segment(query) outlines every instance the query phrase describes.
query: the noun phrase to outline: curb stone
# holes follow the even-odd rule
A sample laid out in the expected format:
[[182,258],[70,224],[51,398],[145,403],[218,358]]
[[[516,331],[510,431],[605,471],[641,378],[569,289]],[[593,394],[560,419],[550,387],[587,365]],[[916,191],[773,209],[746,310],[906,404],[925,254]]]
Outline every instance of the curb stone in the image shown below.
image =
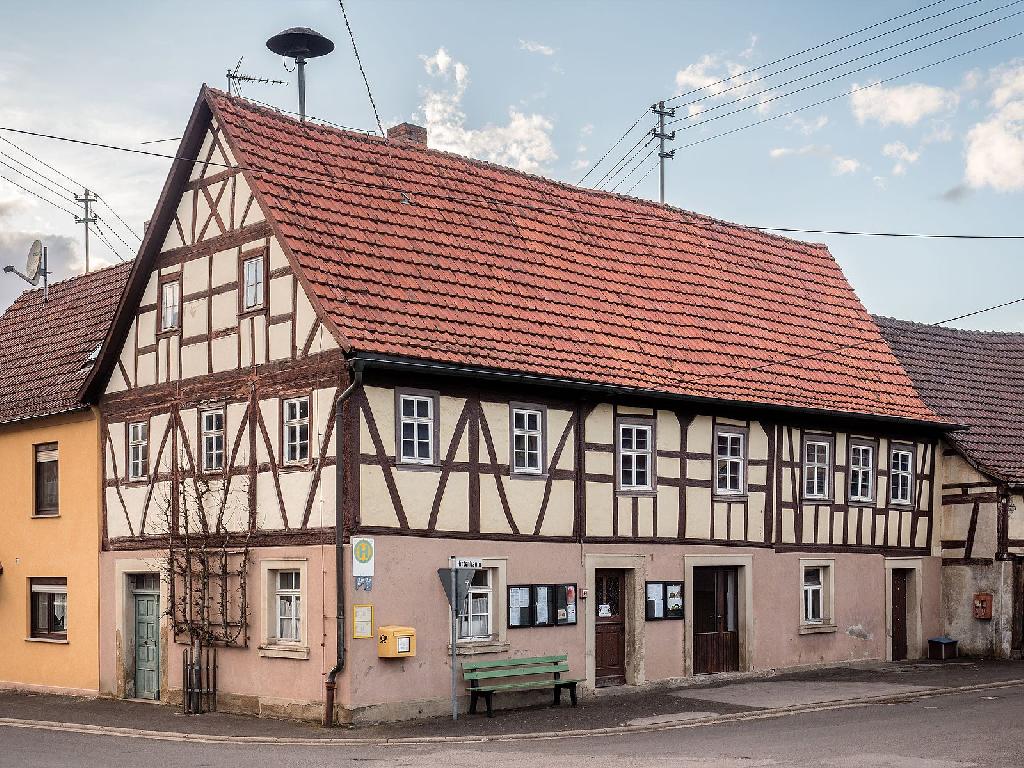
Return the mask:
[[476,744],[492,742],[536,741],[670,731],[721,724],[769,719],[805,713],[836,710],[882,704],[892,704],[950,695],[1023,686],[1024,678],[996,682],[939,688],[929,688],[903,694],[874,696],[787,706],[720,715],[679,722],[671,722],[634,726],[613,726],[588,729],[493,735],[437,736],[421,736],[390,738],[318,738],[220,735],[138,729],[121,727],[0,717],[0,727],[7,727],[66,732],[92,735],[190,743],[307,746],[390,746],[452,744]]

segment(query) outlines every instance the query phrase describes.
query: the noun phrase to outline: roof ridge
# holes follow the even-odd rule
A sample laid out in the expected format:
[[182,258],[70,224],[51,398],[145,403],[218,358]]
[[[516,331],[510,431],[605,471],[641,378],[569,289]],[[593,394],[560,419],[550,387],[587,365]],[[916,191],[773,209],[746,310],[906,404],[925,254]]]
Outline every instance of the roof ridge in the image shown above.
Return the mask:
[[[445,150],[403,142],[399,147],[404,150],[457,159],[468,164],[511,174],[524,178],[538,181],[577,193],[640,205],[654,209],[684,215],[696,220],[745,232],[756,236],[815,249],[829,249],[825,243],[798,239],[691,210],[626,194],[589,188],[536,173],[532,173],[497,163]],[[374,134],[340,128],[318,122],[301,123],[285,112],[258,104],[243,97],[230,95],[216,88],[207,86],[210,92],[235,104],[243,101],[246,109],[266,113],[300,127],[314,128],[330,134],[339,134],[352,139],[388,147],[396,147],[395,143]]]
[[[49,290],[59,287],[65,287],[70,283],[86,279],[91,279],[103,273],[130,266],[134,260],[130,261],[120,262],[91,270],[87,273],[69,276],[60,280],[49,282],[46,288]],[[11,305],[12,306],[19,301],[31,295],[44,290],[44,286],[40,285],[35,287],[27,289],[20,294]]]
[[1012,331],[967,329],[917,321],[901,319],[883,315],[872,314],[872,320],[907,326],[912,326],[919,328],[959,335],[970,336],[985,336],[992,337],[996,336],[1015,337],[1024,340],[1024,332]]

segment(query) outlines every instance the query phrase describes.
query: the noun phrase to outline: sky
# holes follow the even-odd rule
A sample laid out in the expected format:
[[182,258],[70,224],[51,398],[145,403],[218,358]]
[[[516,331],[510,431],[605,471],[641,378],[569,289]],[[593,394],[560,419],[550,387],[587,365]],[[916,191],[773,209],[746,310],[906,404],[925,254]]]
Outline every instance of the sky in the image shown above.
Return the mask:
[[[431,145],[576,184],[639,117],[641,122],[582,183],[596,185],[655,123],[649,106],[662,98],[676,108],[676,155],[666,163],[666,203],[746,225],[837,230],[1024,236],[1024,0],[775,0],[756,0],[436,2],[347,0],[346,8],[383,125],[412,121],[427,126]],[[0,51],[0,126],[162,153],[174,153],[180,136],[202,83],[225,88],[225,73],[241,59],[240,72],[288,83],[243,86],[243,95],[287,109],[296,109],[295,74],[265,48],[266,38],[289,26],[311,26],[337,43],[335,53],[307,65],[307,112],[347,127],[371,130],[376,124],[337,0],[61,1],[4,4],[6,36]],[[32,239],[48,244],[53,280],[82,272],[84,228],[74,222],[75,203],[64,201],[83,184],[102,195],[100,229],[123,259],[135,256],[139,234],[152,213],[171,161],[0,131],[0,158],[0,208],[0,265],[23,266]],[[933,323],[1024,296],[1024,241],[943,240],[807,234],[794,236],[826,243],[870,312]],[[601,186],[656,199],[659,182],[644,142],[634,160]],[[1024,331],[1024,303],[953,323],[957,327]],[[14,275],[0,273],[0,310],[28,287]],[[90,250],[93,268],[117,259],[95,235]],[[67,209],[63,211],[10,183],[15,182]]]

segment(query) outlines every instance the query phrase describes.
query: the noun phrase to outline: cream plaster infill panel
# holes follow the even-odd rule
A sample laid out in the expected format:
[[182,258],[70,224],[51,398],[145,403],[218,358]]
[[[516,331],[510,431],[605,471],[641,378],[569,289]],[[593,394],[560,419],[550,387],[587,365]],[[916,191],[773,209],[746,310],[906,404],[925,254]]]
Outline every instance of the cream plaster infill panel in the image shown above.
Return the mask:
[[321,474],[310,517],[310,525],[317,527],[331,527],[335,525],[336,515],[336,474],[333,469],[325,467]]
[[289,321],[271,325],[269,329],[269,359],[273,361],[285,359],[289,359],[292,353],[291,344],[291,331],[292,323]]
[[[315,454],[319,454],[320,447],[327,432],[330,422],[332,406],[337,393],[336,388],[324,388],[313,391],[313,405],[312,422],[316,430],[314,443],[316,447]],[[329,444],[327,455],[335,455]],[[333,443],[333,429],[331,442]]]
[[501,500],[493,476],[482,476],[480,494],[480,528],[482,533],[498,533],[507,534],[513,532],[505,516]]
[[[256,526],[258,530],[275,530],[285,528],[281,514],[281,506],[278,498],[272,472],[262,472],[257,474],[257,483]],[[301,524],[301,519],[297,522]]]
[[[245,421],[245,416],[248,405],[246,402],[227,403],[225,410],[225,445],[226,449],[225,464],[237,468],[242,468],[248,465],[248,431],[249,423]],[[237,454],[233,457],[229,454],[236,442],[238,446]]]
[[657,517],[658,521],[658,537],[676,538],[678,534],[679,508],[679,488],[666,486],[659,486],[658,493]]
[[258,206],[245,179],[242,174],[237,174],[233,177],[234,187],[234,202],[233,217],[234,227],[237,229],[251,222],[250,217],[255,218],[256,211],[254,211]]
[[654,409],[649,407],[638,407],[621,405],[617,407],[619,416],[642,416],[649,417],[655,415]]
[[201,335],[205,336],[208,329],[208,301],[205,297],[183,303],[182,311],[182,337],[187,338]]
[[754,421],[750,423],[748,438],[749,442],[748,444],[749,458],[754,459],[768,459],[768,438],[765,430],[760,422]]
[[[571,430],[567,436],[557,466],[552,467],[554,453],[560,441],[573,414],[570,411],[552,408],[547,410],[547,433],[545,437],[547,454],[546,467],[573,471],[575,462],[574,456],[575,450],[575,443]],[[509,417],[507,414],[505,423],[507,426]]]
[[106,394],[124,391],[129,388],[130,383],[122,373],[120,367],[115,367],[112,372],[105,389]]
[[370,465],[362,465],[359,469],[360,473],[359,494],[359,511],[360,523],[365,526],[397,528],[399,523],[396,511],[392,502],[382,467]]
[[140,313],[137,318],[138,334],[138,344],[139,348],[153,345],[156,341],[156,325],[157,313],[154,309],[146,312]]
[[257,460],[258,464],[270,463],[270,451],[272,450],[278,466],[282,464],[282,457],[277,455],[279,451],[280,442],[280,400],[277,398],[261,399],[258,404],[259,412],[270,442],[269,447],[261,429],[257,433]]
[[[193,224],[192,205],[192,191],[186,191],[179,200],[175,215],[184,235],[186,246],[192,244],[192,228]],[[173,220],[170,225],[173,228],[177,228]]]
[[656,433],[658,448],[662,450],[671,450],[676,451],[680,450],[681,431],[679,419],[673,411],[659,410],[656,414]]
[[654,533],[654,517],[655,497],[641,497],[637,499],[637,507],[638,511],[637,520],[637,536],[647,538],[652,537]]
[[587,417],[585,433],[587,443],[613,444],[613,410],[611,405],[602,402],[596,406]]
[[107,535],[111,538],[116,538],[129,536],[133,534],[129,528],[125,509],[115,487],[107,487],[104,492],[105,497],[106,523]]
[[680,460],[675,458],[658,457],[657,462],[657,478],[678,479],[680,475]]
[[142,387],[153,386],[156,382],[156,352],[150,352],[150,353],[139,355],[138,360],[138,370],[136,378],[136,387]]
[[230,248],[215,253],[212,257],[211,287],[216,288],[236,283],[238,279],[239,259],[239,248]]
[[269,263],[270,271],[272,271],[284,268],[289,268],[290,264],[279,242],[276,237],[272,237],[270,241],[269,250]]
[[685,537],[707,539],[710,534],[711,488],[687,487],[685,491],[686,497],[686,526]]
[[747,482],[751,485],[763,485],[767,484],[767,467],[763,465],[759,465],[757,466],[748,466],[747,471]]
[[309,334],[312,327],[317,321],[316,316],[311,304],[304,291],[298,291],[296,295],[296,335],[297,345],[301,348]]
[[591,536],[611,536],[613,531],[612,516],[614,510],[612,489],[608,484],[602,483],[586,482],[586,535]]
[[289,522],[294,527],[298,527],[301,523],[305,510],[306,501],[312,479],[312,473],[307,471],[288,471],[279,473],[279,480],[281,492]]
[[551,494],[541,530],[541,536],[571,536],[573,532],[575,509],[575,491],[573,481],[565,480],[552,481]]
[[448,477],[444,493],[441,499],[436,526],[437,530],[461,532],[467,532],[469,528],[468,512],[469,478],[468,473],[453,472]]
[[239,320],[239,364],[240,368],[248,368],[254,365],[253,350],[253,342],[255,338],[252,327],[254,319],[253,317],[246,317]]
[[233,289],[211,297],[212,327],[215,332],[239,326],[238,315],[237,292]]
[[438,487],[440,471],[395,471],[394,476],[410,528],[423,530],[428,528],[429,519],[432,508],[432,503]]
[[197,377],[207,375],[208,371],[208,348],[206,342],[192,344],[182,347],[181,352],[181,374],[183,379],[188,379]]
[[607,475],[612,478],[614,474],[614,457],[612,451],[600,451],[588,450],[585,455],[586,469],[587,473]]
[[[506,486],[508,499],[512,515],[521,533],[532,533],[543,502],[545,487],[546,483],[534,480],[514,479],[508,481]],[[549,501],[549,506],[554,500]]]
[[[509,463],[510,459],[509,428],[508,427],[510,412],[507,404],[488,402],[481,402],[481,408],[489,430],[496,457],[498,464]],[[489,461],[487,453],[486,442],[481,438],[481,454],[484,460]],[[550,441],[550,430],[548,436]]]
[[[466,399],[442,395],[439,399],[439,439],[441,457],[447,455],[449,442],[456,437],[456,425],[466,405]],[[469,461],[468,438],[468,427],[462,434],[455,452],[455,460],[461,462]]]
[[182,292],[184,296],[207,290],[209,283],[209,256],[203,255],[185,262],[182,271]]
[[289,314],[292,312],[292,293],[294,278],[290,275],[284,275],[270,280],[269,288],[270,308],[270,315],[275,316]]
[[[213,132],[212,127],[216,127],[216,121],[211,118],[211,129],[206,130],[199,152],[196,156],[199,160],[205,160],[210,152],[213,142]],[[195,162],[191,170],[190,179],[193,181],[213,172],[205,163],[199,162]]]
[[712,478],[712,460],[695,459],[686,461],[686,474],[688,479],[710,481]]
[[[122,422],[114,422],[107,425],[107,433],[105,443],[106,456],[105,469],[105,477],[112,480],[116,476],[125,477],[126,471],[126,424]],[[115,474],[113,459],[116,459],[117,471]]]
[[162,253],[179,248],[185,245],[180,236],[177,226],[171,221],[169,225],[163,242],[160,248],[160,253]]
[[[395,427],[394,390],[379,387],[367,386],[362,389],[366,397],[366,402],[383,444],[383,451],[386,456],[394,456],[396,451],[395,438]],[[360,452],[373,454],[375,450],[364,415],[360,411]]]
[[687,439],[688,452],[707,452],[711,450],[712,440],[712,421],[710,417],[706,416],[696,416],[691,422],[688,428]]

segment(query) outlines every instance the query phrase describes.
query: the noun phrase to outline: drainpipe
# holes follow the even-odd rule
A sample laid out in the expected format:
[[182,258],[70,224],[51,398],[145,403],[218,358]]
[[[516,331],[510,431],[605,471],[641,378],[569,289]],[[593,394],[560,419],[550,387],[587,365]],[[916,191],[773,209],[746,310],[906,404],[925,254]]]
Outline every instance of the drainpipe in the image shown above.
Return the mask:
[[339,396],[336,403],[335,424],[335,432],[337,444],[336,455],[336,535],[335,539],[336,555],[336,608],[337,624],[336,631],[337,639],[336,662],[333,668],[329,671],[326,682],[324,725],[329,727],[334,725],[334,710],[336,683],[337,676],[343,671],[345,663],[345,584],[343,576],[344,562],[345,511],[343,501],[343,486],[346,450],[342,443],[343,405],[362,384],[362,367],[357,364],[353,368],[353,381]]

